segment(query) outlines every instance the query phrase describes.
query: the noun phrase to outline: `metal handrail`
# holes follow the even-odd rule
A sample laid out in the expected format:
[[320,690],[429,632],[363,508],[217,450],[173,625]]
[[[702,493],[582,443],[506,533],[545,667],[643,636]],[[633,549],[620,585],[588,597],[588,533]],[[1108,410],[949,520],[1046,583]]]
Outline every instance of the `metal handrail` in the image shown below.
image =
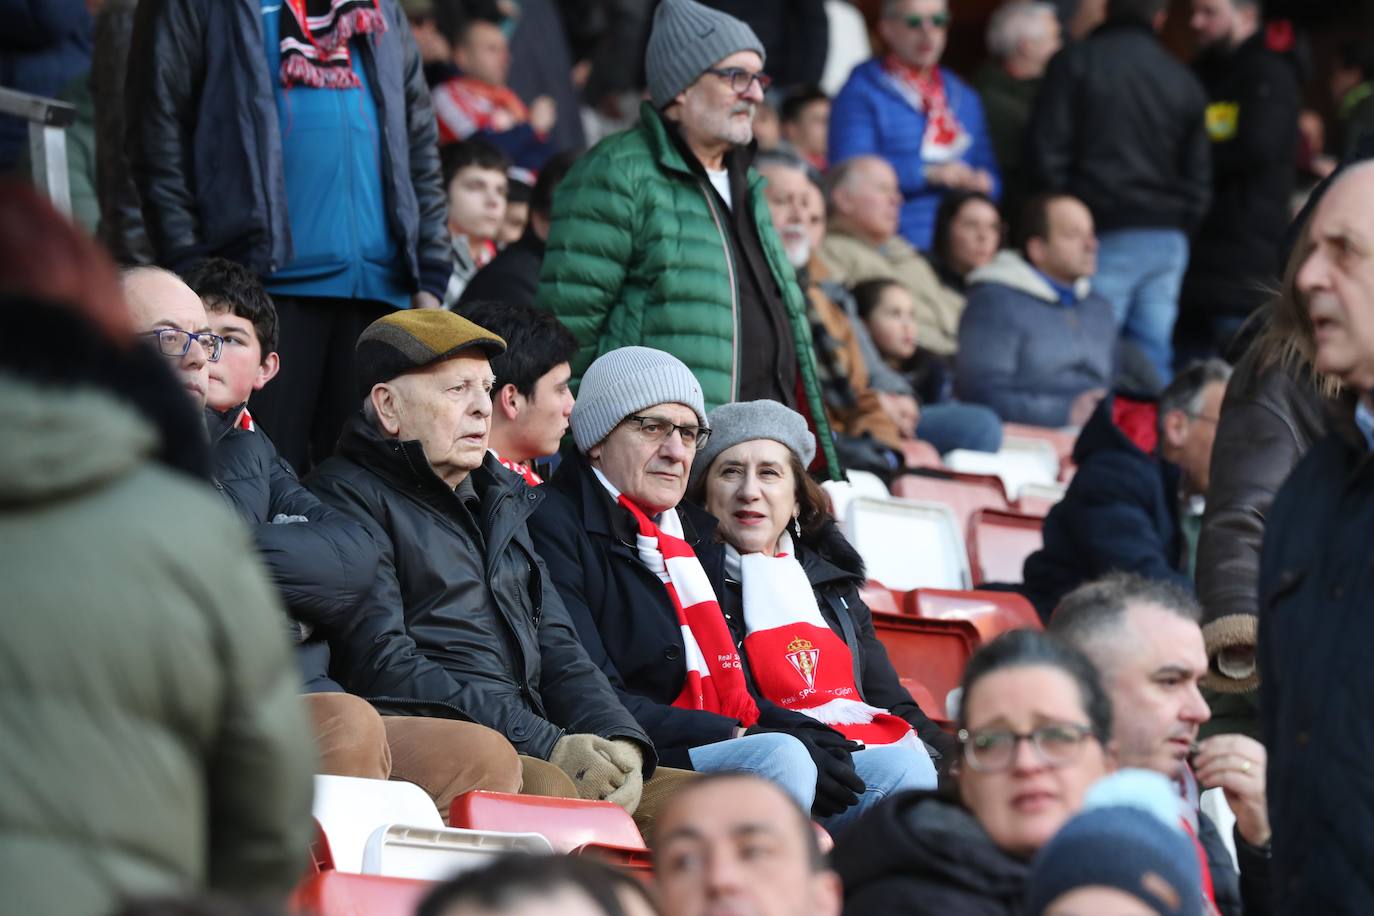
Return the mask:
[[71,213],[71,200],[66,145],[66,128],[74,123],[76,114],[75,107],[69,103],[0,86],[0,113],[21,117],[29,124],[30,157],[35,185],[45,192],[56,207],[65,213]]

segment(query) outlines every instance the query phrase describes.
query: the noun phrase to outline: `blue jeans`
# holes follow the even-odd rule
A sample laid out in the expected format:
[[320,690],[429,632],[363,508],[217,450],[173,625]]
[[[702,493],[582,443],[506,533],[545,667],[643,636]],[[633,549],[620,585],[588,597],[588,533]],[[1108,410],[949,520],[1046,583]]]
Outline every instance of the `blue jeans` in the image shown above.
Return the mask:
[[900,744],[863,749],[853,755],[854,768],[867,787],[857,804],[836,815],[822,819],[821,823],[836,839],[859,816],[891,795],[910,790],[936,788],[938,778],[933,762],[923,748]]
[[1172,379],[1172,334],[1178,311],[1179,294],[1189,255],[1187,237],[1182,231],[1169,229],[1126,229],[1100,233],[1097,272],[1092,281],[1092,289],[1112,303],[1121,335],[1136,344],[1154,364],[1162,380]]
[[985,405],[950,402],[922,406],[915,436],[933,445],[942,455],[957,448],[994,453],[1001,449],[1003,430],[1001,419],[995,411]]
[[699,772],[737,771],[753,774],[776,784],[789,794],[809,816],[814,801],[818,771],[805,746],[795,738],[781,733],[766,733],[741,737],[691,748],[689,754],[693,769]]

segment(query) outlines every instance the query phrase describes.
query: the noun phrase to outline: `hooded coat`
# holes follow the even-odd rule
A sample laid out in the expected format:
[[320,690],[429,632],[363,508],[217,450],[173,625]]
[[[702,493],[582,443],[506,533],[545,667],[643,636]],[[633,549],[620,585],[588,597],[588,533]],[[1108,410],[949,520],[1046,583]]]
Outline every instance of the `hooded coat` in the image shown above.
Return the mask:
[[0,642],[0,880],[8,912],[104,916],[130,896],[172,895],[200,886],[231,895],[284,896],[302,874],[311,834],[310,806],[314,748],[281,624],[283,610],[241,525],[210,489],[153,461],[159,437],[130,403],[92,387],[42,386],[0,372],[0,576],[5,592],[5,637]]
[[959,399],[992,407],[1004,421],[1048,427],[1066,426],[1075,397],[1091,389],[1107,389],[1112,385],[1118,331],[1112,307],[1103,297],[1089,291],[1070,306],[1062,303],[1046,278],[1015,251],[1003,251],[989,264],[969,276],[970,290],[960,323],[956,364],[956,392]]
[[1030,865],[999,849],[969,811],[937,792],[919,791],[899,794],[874,807],[851,826],[836,845],[830,860],[845,886],[845,916],[952,916],[1017,916],[1025,912],[1023,902]]
[[1179,523],[1179,468],[1154,455],[1156,405],[1107,396],[1099,405],[1074,445],[1073,459],[1078,469],[1063,499],[1052,508],[1043,525],[1043,547],[1025,559],[1023,589],[1046,621],[1061,597],[1079,585],[1114,571],[1133,572],[1150,579],[1171,581],[1191,591],[1193,586],[1183,570],[1184,540]]

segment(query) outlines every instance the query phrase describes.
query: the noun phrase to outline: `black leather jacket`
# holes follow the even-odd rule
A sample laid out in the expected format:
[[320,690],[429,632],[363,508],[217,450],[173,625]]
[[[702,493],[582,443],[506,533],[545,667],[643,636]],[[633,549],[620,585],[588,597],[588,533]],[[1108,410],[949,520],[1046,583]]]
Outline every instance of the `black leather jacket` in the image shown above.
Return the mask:
[[[127,115],[126,150],[157,262],[182,273],[209,256],[227,257],[266,277],[290,262],[292,254],[279,124],[265,57],[260,6],[241,0],[161,0],[139,4],[130,47],[125,98]],[[381,0],[379,7],[387,17],[388,30],[357,43],[377,107],[386,209],[392,231],[416,288],[443,296],[451,267],[446,194],[442,184],[437,145],[437,128],[418,52],[407,21],[395,0]]]
[[346,425],[336,452],[308,480],[319,498],[363,521],[381,546],[382,559],[376,583],[344,637],[335,642],[335,670],[348,688],[384,710],[472,719],[503,734],[521,753],[546,759],[565,732],[631,739],[643,747],[647,777],[656,762],[653,746],[579,642],[568,613],[528,535],[526,522],[544,496],[504,469],[490,456],[469,478],[475,498],[471,507],[433,472],[419,442],[387,439],[357,414]]

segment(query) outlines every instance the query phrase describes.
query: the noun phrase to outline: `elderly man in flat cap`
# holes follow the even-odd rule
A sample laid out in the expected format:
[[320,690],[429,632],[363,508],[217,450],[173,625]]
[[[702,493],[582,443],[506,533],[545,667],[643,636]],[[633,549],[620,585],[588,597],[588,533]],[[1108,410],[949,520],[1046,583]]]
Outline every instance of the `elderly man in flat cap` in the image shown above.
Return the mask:
[[647,346],[676,354],[700,380],[707,409],[737,400],[774,399],[812,418],[827,466],[837,473],[803,294],[772,222],[759,175],[753,168],[753,118],[768,86],[762,43],[746,23],[691,0],[665,0],[657,6],[644,62],[651,99],[642,105],[638,124],[601,142],[575,165],[558,188],[535,305],[555,313],[579,341],[572,368],[576,383],[596,357],[626,346]]
[[501,467],[487,451],[493,380],[489,357],[505,350],[503,339],[451,312],[411,309],[376,320],[358,339],[357,356],[364,403],[343,429],[336,455],[321,465],[309,484],[323,501],[354,516],[367,527],[382,550],[377,581],[337,646],[345,686],[383,710],[471,719],[503,734],[522,755],[525,792],[613,801],[634,812],[657,759],[652,744],[583,649],[564,606],[530,540],[525,523],[544,495]]

